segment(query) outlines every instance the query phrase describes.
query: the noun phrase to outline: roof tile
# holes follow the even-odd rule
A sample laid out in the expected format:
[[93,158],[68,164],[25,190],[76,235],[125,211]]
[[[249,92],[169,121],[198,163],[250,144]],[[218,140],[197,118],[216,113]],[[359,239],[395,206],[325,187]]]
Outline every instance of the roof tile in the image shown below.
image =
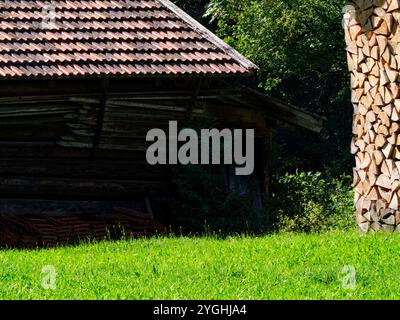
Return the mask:
[[[12,0],[0,0],[0,78],[63,77],[93,75],[122,75],[129,76],[199,74],[253,74],[257,67],[241,56],[167,0],[82,0],[78,1]],[[48,23],[51,19],[50,11],[56,14],[53,23]]]

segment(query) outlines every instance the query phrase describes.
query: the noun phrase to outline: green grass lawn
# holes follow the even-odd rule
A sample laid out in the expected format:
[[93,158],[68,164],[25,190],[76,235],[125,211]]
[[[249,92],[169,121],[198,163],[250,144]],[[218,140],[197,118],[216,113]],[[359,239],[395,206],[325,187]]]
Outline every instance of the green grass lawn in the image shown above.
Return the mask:
[[[87,244],[76,247],[32,251],[0,250],[0,299],[7,299],[400,299],[400,234],[385,234],[360,236],[354,232],[318,235],[286,234],[254,238],[240,237],[221,240],[210,238],[161,238]],[[41,272],[44,266],[53,266],[57,274],[54,289],[45,289],[50,283],[48,277],[51,271]],[[352,266],[356,272],[355,290],[348,288],[351,283],[349,273],[342,273],[344,266]]]

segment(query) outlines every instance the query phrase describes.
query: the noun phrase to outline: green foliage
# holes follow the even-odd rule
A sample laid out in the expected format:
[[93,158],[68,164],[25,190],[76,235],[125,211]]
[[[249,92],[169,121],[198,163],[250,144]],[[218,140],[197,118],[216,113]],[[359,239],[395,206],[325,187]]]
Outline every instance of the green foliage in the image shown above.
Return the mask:
[[[349,173],[354,160],[348,149],[351,136],[352,107],[350,103],[350,97],[343,30],[341,25],[344,0],[210,0],[206,15],[220,37],[254,62],[260,67],[258,85],[280,99],[309,111],[316,112],[327,117],[322,133],[318,136],[305,130],[281,130],[274,136],[275,146],[274,162],[276,175],[275,190],[269,208],[280,230],[287,230],[311,232],[335,228],[345,229],[353,227],[353,197],[348,179],[338,178],[323,179],[321,174],[292,173],[297,167],[299,171],[322,171],[325,176],[340,177],[344,172]],[[187,175],[192,178],[187,181],[178,178],[176,182],[182,186],[181,200],[189,204],[181,210],[197,212],[195,221],[214,219],[216,227],[225,225],[219,215],[232,209],[224,210],[225,197],[220,186],[218,190],[209,184],[209,179],[205,178],[201,181],[206,184],[200,191],[190,184],[190,180],[195,180],[193,171]],[[204,1],[175,0],[178,4],[189,10],[190,15],[198,15],[203,9]],[[263,225],[264,215],[250,213],[250,217],[261,217],[258,223]],[[281,175],[284,171],[292,174]],[[189,190],[189,194],[184,194],[185,190]]]
[[[349,154],[349,144],[351,136],[352,107],[350,103],[349,77],[346,68],[346,61],[344,35],[342,25],[342,11],[345,1],[341,0],[211,0],[207,14],[217,26],[217,34],[260,67],[258,84],[273,95],[291,104],[327,117],[323,132],[318,136],[307,131],[281,132],[276,138],[282,146],[282,157],[299,159],[299,167],[306,171],[323,171],[327,168],[337,176],[345,172],[351,172],[352,158]],[[307,145],[298,141],[307,141]]]
[[218,34],[261,67],[261,76],[265,89],[273,89],[282,83],[292,79],[301,82],[314,93],[333,84],[324,83],[327,80],[338,75],[347,79],[345,60],[343,52],[343,32],[341,27],[343,0],[219,0],[211,0],[207,14],[218,21]]
[[343,177],[340,179],[323,179],[321,173],[309,173],[301,172],[294,174],[286,174],[277,178],[275,187],[276,191],[272,196],[270,206],[270,210],[275,222],[277,229],[281,231],[308,232],[320,232],[335,229],[345,230],[354,228],[354,216],[353,195],[349,181],[350,177]]

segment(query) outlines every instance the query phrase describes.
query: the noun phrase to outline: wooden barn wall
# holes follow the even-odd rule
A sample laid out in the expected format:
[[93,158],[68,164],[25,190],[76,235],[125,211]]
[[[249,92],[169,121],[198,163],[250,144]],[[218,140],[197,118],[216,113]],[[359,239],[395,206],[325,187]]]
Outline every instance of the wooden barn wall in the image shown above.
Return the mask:
[[152,79],[136,81],[132,80],[115,79],[113,80],[83,80],[56,81],[52,80],[7,82],[0,83],[0,198],[46,199],[99,200],[117,201],[162,194],[168,190],[168,174],[164,167],[148,165],[145,160],[146,143],[145,138],[147,131],[152,128],[167,129],[169,120],[183,121],[193,117],[203,117],[211,111],[216,118],[220,119],[221,126],[256,128],[258,135],[262,136],[269,130],[265,126],[264,117],[255,111],[251,111],[224,103],[220,96],[223,89],[225,95],[236,94],[226,87],[226,81],[212,81],[201,79],[168,80]]

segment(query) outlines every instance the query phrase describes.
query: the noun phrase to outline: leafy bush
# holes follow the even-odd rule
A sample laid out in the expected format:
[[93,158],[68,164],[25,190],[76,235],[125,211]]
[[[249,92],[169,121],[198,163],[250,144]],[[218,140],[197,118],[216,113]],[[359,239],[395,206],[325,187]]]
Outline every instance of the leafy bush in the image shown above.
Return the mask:
[[259,234],[269,231],[317,233],[332,230],[352,230],[355,226],[353,199],[353,194],[349,177],[343,176],[339,178],[324,179],[321,173],[299,172],[292,174],[287,173],[274,179],[273,186],[273,192],[265,205],[265,210],[257,209],[254,203],[254,198],[252,192],[241,194],[226,189],[222,167],[218,166],[181,166],[174,169],[174,197],[168,203],[170,207],[170,219],[175,231],[180,230],[183,234],[192,233],[198,234],[207,233],[220,234],[243,233]]
[[275,179],[274,184],[275,191],[271,196],[269,203],[268,209],[278,231],[309,232],[318,232],[336,229],[346,230],[354,227],[354,217],[353,196],[349,177],[344,176],[339,179],[324,179],[321,173],[312,173],[298,172],[295,174],[286,174]]

